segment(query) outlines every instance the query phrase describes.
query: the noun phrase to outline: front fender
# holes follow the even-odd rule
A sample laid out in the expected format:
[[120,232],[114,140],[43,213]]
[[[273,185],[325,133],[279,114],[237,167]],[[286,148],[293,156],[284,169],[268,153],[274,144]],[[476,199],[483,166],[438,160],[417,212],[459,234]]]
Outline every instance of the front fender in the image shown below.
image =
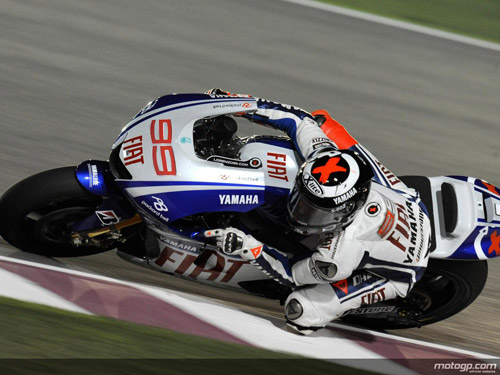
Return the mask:
[[111,172],[109,164],[107,161],[91,160],[83,162],[76,167],[76,178],[82,186],[84,188],[92,194],[104,197],[108,197],[115,194],[116,190],[116,186],[114,182],[114,178]]

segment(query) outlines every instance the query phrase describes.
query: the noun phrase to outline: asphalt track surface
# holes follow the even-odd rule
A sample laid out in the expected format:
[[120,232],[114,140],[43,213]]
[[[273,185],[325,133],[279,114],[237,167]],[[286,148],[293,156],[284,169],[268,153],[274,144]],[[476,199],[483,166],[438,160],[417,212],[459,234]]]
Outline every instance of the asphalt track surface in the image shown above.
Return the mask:
[[[421,174],[426,175],[459,174],[480,177],[500,186],[498,138],[500,131],[500,53],[493,51],[275,0],[211,0],[79,1],[47,0],[42,3],[20,0],[0,0],[0,191],[35,172],[59,166],[74,165],[86,159],[106,159],[111,145],[122,127],[147,102],[163,94],[174,92],[200,92],[214,86],[297,105],[308,110],[323,108],[332,111],[351,133],[397,174]],[[470,308],[447,321],[422,328],[393,333],[500,356],[499,302],[500,259],[490,262],[489,280],[483,293]],[[281,307],[274,302],[211,288],[159,274],[126,263],[110,253],[86,258],[56,260],[73,268],[84,269],[123,279],[138,281],[201,294],[274,315],[281,315]],[[0,239],[0,254],[28,259],[41,259],[18,252]]]

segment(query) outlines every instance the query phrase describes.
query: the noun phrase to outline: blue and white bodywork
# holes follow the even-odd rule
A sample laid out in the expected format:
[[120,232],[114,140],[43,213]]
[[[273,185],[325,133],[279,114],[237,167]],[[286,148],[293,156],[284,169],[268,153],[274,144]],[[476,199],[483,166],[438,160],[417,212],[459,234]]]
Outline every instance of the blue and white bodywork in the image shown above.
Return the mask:
[[[159,257],[145,261],[148,266],[170,273],[236,287],[240,281],[259,280],[269,278],[255,267],[237,257],[221,254],[209,246],[200,231],[178,228],[175,222],[193,216],[217,212],[248,212],[264,205],[273,206],[287,198],[302,160],[288,137],[258,136],[245,138],[235,158],[215,154],[203,158],[195,150],[194,126],[202,121],[224,115],[240,115],[257,110],[256,99],[249,97],[234,97],[199,94],[175,94],[161,97],[145,106],[121,132],[113,146],[112,159],[119,159],[121,171],[110,172],[105,162],[87,161],[77,168],[77,178],[86,189],[105,198],[95,215],[73,226],[73,230],[84,230],[129,218],[138,211],[148,227],[157,233],[160,250]],[[459,176],[449,177],[439,176],[426,179],[428,199],[425,203],[433,220],[434,229],[432,258],[465,259],[487,259],[500,255],[500,190],[481,180]],[[129,207],[112,194],[116,186],[127,198]]]
[[[470,177],[458,176],[450,176],[446,177],[436,177],[428,178],[431,182],[436,240],[436,248],[430,255],[434,258],[467,259],[475,259],[484,260],[500,255],[500,190],[486,181]],[[446,196],[446,192],[443,187],[447,185],[453,191],[452,196]],[[447,225],[446,220],[449,210],[453,211],[450,218],[453,222]],[[450,205],[446,203],[451,200]]]
[[232,160],[222,157],[214,157],[204,160],[196,155],[193,142],[193,126],[197,120],[229,114],[248,112],[257,109],[254,98],[228,97],[216,97],[199,94],[181,94],[162,97],[150,104],[133,119],[123,130],[112,148],[121,147],[120,157],[132,178],[125,180],[117,180],[118,185],[131,197],[139,209],[153,219],[165,224],[187,216],[207,212],[228,211],[247,212],[261,205],[275,193],[275,188],[289,191],[297,168],[297,161],[288,141],[277,145],[268,144],[264,149],[261,144],[250,142],[241,149],[240,160]]

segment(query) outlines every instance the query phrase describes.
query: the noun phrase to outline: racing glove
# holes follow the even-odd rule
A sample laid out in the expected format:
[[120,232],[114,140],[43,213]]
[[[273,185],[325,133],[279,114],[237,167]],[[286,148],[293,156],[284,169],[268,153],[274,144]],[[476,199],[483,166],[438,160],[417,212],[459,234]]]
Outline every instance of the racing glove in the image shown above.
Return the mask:
[[205,94],[214,95],[222,95],[229,96],[230,94],[230,93],[226,91],[219,88],[213,88],[206,91]]
[[244,233],[243,231],[231,227],[224,229],[217,229],[209,230],[204,232],[205,237],[210,238],[215,238],[218,247],[224,254],[231,255],[239,255],[246,260],[255,260],[260,256],[264,245],[253,237]]
[[214,95],[221,95],[233,97],[237,97],[250,98],[251,96],[252,95],[242,94],[234,94],[219,88],[213,88],[211,89],[206,91],[205,94]]

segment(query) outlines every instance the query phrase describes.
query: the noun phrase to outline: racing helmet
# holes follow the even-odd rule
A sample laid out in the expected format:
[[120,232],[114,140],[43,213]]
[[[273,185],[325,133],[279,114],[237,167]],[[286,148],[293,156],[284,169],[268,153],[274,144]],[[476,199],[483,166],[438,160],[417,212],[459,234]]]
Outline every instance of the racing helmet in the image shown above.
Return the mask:
[[373,171],[366,161],[356,152],[349,150],[337,150],[329,148],[319,150],[310,156],[301,166],[296,177],[295,185],[290,192],[287,202],[288,218],[290,226],[297,232],[305,235],[309,235],[324,232],[331,232],[340,230],[351,223],[356,213],[366,202],[370,189]]

